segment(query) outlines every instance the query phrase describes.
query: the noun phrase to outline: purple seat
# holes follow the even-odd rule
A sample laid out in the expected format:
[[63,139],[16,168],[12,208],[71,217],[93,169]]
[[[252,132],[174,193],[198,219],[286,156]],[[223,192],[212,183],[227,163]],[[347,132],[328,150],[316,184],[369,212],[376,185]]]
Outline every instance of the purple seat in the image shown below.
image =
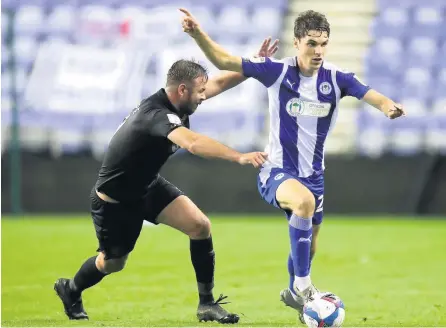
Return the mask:
[[[379,8],[383,10],[387,8],[391,8],[397,6],[402,7],[400,8],[408,9],[417,4],[419,0],[400,0],[402,1],[394,0],[377,0],[378,8]],[[428,1],[430,0],[426,0]]]
[[201,1],[191,1],[185,0],[187,1],[177,0],[169,0],[165,1],[161,0],[154,0],[146,1],[142,0],[131,0],[134,5],[138,5],[144,6],[148,8],[153,8],[165,6],[169,6],[175,9],[176,10],[181,7],[189,8],[193,5],[197,4],[197,5],[201,3]]
[[[439,39],[440,41],[445,43],[446,45],[446,34],[444,33],[442,33],[439,37]],[[446,29],[446,18],[445,18],[444,22],[441,28],[442,31],[445,31]],[[446,16],[446,14],[444,15]],[[446,12],[446,9],[445,10]]]
[[378,72],[382,72],[387,76],[391,76],[395,78],[401,73],[403,62],[402,58],[403,56],[403,48],[401,43],[398,39],[389,37],[384,37],[377,40],[371,48],[367,50],[366,57],[366,63],[367,65],[366,72],[370,72],[370,74],[382,74]]
[[16,36],[38,36],[42,31],[44,25],[45,15],[44,8],[33,3],[32,4],[23,6],[17,9],[13,22],[14,32]]
[[421,65],[426,68],[432,68],[435,64],[437,62],[436,58],[438,55],[438,40],[428,37],[415,37],[410,40],[407,51],[407,56],[405,62],[405,66],[411,67]]
[[77,1],[77,5],[81,7],[84,6],[94,5],[95,6],[101,6],[112,7],[117,4],[118,1],[116,0],[97,0],[91,1],[93,0],[75,0]]
[[418,36],[431,37],[437,38],[445,33],[442,29],[443,23],[443,19],[444,11],[442,7],[435,6],[427,4],[423,4],[418,6],[414,8],[413,18],[413,22],[410,29],[411,36],[417,37]]
[[367,105],[358,112],[357,119],[358,135],[356,139],[356,148],[359,154],[366,156],[373,157],[381,156],[385,152],[387,151],[389,140],[388,141],[389,122],[382,113],[368,105]]
[[223,7],[218,16],[216,25],[220,33],[229,37],[234,37],[238,38],[250,35],[253,28],[249,21],[249,14],[247,8],[238,6],[228,6]]
[[[414,108],[409,105],[407,111],[412,114],[397,120],[393,120],[391,126],[390,150],[397,155],[410,156],[421,152],[425,147],[425,133],[426,119],[427,115],[420,113],[414,113]],[[427,107],[427,104],[422,105]]]
[[67,6],[78,7],[79,5],[79,0],[46,0],[46,2],[47,10],[50,11],[54,7],[63,6]]
[[367,78],[367,84],[379,92],[384,94],[389,97],[393,99],[398,99],[400,96],[401,87],[397,80],[387,76],[384,71],[383,74],[379,74],[371,76]]
[[432,87],[432,76],[430,71],[426,69],[419,67],[412,67],[407,69],[404,73],[403,78],[403,89],[402,93],[403,97],[411,96],[409,97],[429,98],[433,92]]
[[277,36],[282,26],[282,17],[281,9],[277,8],[259,7],[254,9],[251,17],[253,29],[255,35],[268,35]]
[[[440,46],[440,50],[441,56],[444,56],[441,58],[446,58],[446,38],[445,40],[441,42]],[[446,63],[446,60],[441,60],[442,63]],[[446,25],[445,26],[446,28]]]
[[12,10],[17,10],[19,7],[29,5],[34,5],[36,6],[45,7],[47,0],[2,0],[1,3],[2,11],[3,9]]
[[60,5],[53,7],[48,16],[45,23],[44,32],[47,35],[57,37],[67,38],[71,37],[74,31],[76,26],[77,16],[77,7],[70,5]]
[[[400,99],[410,117],[419,117],[427,115],[430,111],[430,104],[429,98],[418,98],[414,96],[409,96],[405,98]],[[400,120],[396,120],[394,121],[398,121]]]
[[218,26],[217,28],[215,22],[217,18],[216,14],[209,5],[205,4],[201,4],[201,5],[194,4],[194,5],[191,9],[191,10],[194,14],[194,15],[200,22],[200,23],[207,32],[208,33],[213,35],[214,31],[218,31]]
[[387,37],[403,38],[406,34],[409,21],[409,15],[407,10],[403,8],[399,7],[389,7],[383,10],[382,10],[379,16],[375,18],[372,24],[372,33],[376,38],[389,36]]
[[105,6],[97,5],[90,6],[81,7],[79,11],[78,22],[74,37],[77,43],[88,44],[102,46],[110,43],[116,36],[115,30],[116,26],[115,13],[114,9]]
[[446,67],[444,67],[438,72],[434,81],[433,89],[433,98],[434,100],[446,98]]
[[17,0],[2,0],[1,5],[2,10],[14,10],[21,5],[19,3]]

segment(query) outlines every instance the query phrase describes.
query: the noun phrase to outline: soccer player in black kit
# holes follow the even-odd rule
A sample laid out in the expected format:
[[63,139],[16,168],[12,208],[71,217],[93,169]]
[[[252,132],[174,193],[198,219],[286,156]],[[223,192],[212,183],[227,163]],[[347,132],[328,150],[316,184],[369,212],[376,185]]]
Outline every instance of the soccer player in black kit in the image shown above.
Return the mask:
[[[166,87],[145,99],[129,114],[118,128],[111,140],[100,170],[98,179],[91,192],[91,212],[99,244],[99,255],[89,258],[81,267],[73,279],[59,278],[53,287],[63,303],[66,315],[71,319],[89,319],[83,307],[81,295],[82,291],[99,283],[105,276],[123,269],[129,254],[133,249],[140,233],[144,220],[157,224],[161,223],[174,228],[188,235],[190,239],[190,253],[198,285],[199,301],[197,317],[200,321],[217,321],[221,323],[237,323],[240,316],[227,312],[221,305],[224,297],[214,300],[213,294],[215,258],[209,220],[194,203],[175,186],[159,175],[159,171],[168,158],[181,147],[196,155],[233,161],[243,165],[250,164],[257,168],[263,164],[266,159],[266,153],[260,152],[241,154],[212,139],[189,130],[189,117],[202,101],[226,90],[242,82],[245,78],[237,73],[227,72],[220,80],[214,79],[207,90],[208,77],[206,70],[195,61],[179,60],[173,64],[168,73]],[[270,39],[266,39],[258,53],[270,55],[276,52],[277,41],[269,48]]]

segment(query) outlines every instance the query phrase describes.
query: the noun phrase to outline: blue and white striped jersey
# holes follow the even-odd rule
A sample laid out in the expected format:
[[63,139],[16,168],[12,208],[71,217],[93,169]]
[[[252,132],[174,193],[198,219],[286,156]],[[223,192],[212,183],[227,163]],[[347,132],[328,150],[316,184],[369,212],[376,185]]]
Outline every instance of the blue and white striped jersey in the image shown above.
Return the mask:
[[361,99],[370,88],[359,81],[354,74],[343,71],[330,63],[324,62],[317,74],[311,77],[305,77],[299,71],[296,57],[290,57],[279,60],[261,57],[242,60],[244,76],[255,78],[267,87],[269,100],[270,128],[268,145],[265,150],[269,155],[268,162],[263,166],[279,167],[298,177],[307,177],[324,170],[324,146],[327,135],[334,126],[338,112],[338,105],[341,98],[345,96],[352,96]]

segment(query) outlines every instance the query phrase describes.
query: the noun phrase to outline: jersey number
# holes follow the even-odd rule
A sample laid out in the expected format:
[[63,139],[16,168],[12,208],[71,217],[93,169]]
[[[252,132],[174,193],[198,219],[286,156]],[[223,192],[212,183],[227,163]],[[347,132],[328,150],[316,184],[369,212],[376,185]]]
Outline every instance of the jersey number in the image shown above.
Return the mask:
[[318,199],[320,202],[315,212],[319,212],[323,211],[323,205],[324,199],[324,195],[320,195],[318,198]]

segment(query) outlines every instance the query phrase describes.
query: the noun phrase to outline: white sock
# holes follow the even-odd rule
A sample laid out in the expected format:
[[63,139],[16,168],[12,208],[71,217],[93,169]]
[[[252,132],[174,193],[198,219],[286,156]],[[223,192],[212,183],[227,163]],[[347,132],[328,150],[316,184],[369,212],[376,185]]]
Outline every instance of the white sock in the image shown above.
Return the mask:
[[301,292],[312,285],[310,276],[301,277],[295,276],[294,284],[295,288],[296,288]]

